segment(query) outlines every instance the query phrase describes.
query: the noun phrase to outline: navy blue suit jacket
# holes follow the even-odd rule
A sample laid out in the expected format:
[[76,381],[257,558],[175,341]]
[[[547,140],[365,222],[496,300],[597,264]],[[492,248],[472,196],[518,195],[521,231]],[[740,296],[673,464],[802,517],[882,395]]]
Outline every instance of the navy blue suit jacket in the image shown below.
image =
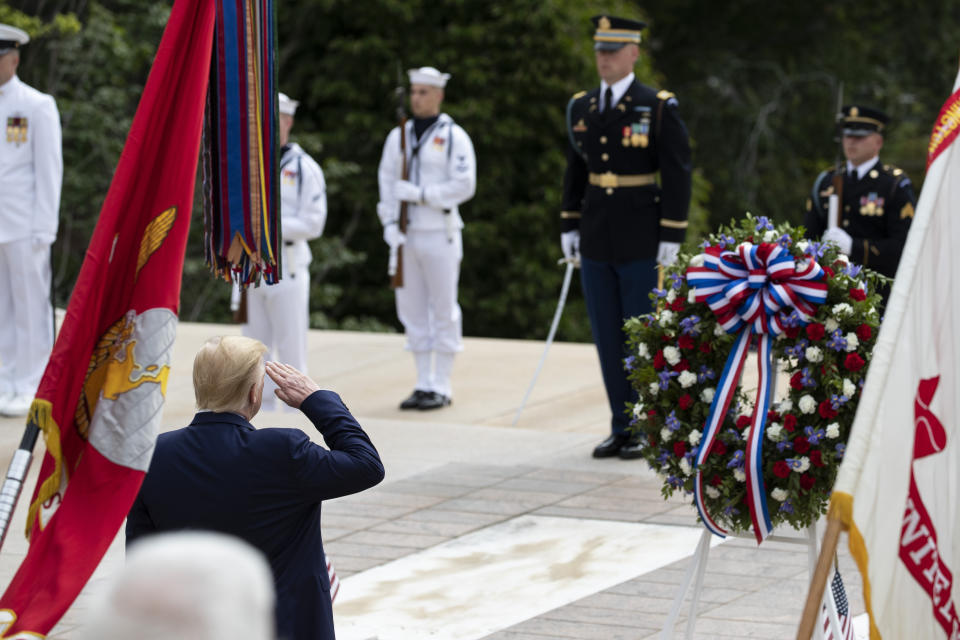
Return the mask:
[[365,490],[382,481],[385,472],[375,447],[336,393],[319,390],[308,397],[300,407],[322,434],[329,451],[314,443],[301,430],[281,428],[255,429],[245,418],[233,413],[200,412],[188,427],[160,434],[146,477],[127,519],[126,532],[127,544],[149,533],[189,529],[214,530],[237,536],[264,552],[272,568],[277,594],[277,636],[284,640],[334,640],[334,630],[328,580],[320,529],[321,501]]

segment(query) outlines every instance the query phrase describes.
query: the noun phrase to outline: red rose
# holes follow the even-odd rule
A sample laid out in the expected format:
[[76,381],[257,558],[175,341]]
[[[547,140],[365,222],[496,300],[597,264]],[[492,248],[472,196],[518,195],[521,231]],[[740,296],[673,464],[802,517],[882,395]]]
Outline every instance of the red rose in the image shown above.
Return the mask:
[[686,441],[679,441],[674,443],[673,448],[674,453],[676,457],[681,458],[685,455],[686,451]]
[[678,404],[681,409],[684,410],[688,409],[693,403],[692,397],[688,394],[685,394],[678,399]]
[[814,485],[816,481],[814,477],[805,473],[800,476],[800,485],[803,490],[807,491],[811,489]]
[[654,420],[658,412],[654,409],[650,409],[652,410],[648,410],[647,414],[648,418],[650,421]]
[[674,371],[679,372],[689,370],[690,366],[688,359],[681,359],[673,368]]
[[751,422],[751,418],[747,416],[740,416],[736,421],[736,425],[738,429],[742,430],[748,427]]
[[797,419],[795,415],[791,414],[786,414],[783,418],[783,426],[788,432],[792,432],[795,428],[797,423]]
[[705,353],[703,354],[708,354],[712,352],[712,347],[710,343],[708,342],[704,342],[700,344],[699,348],[700,352]]
[[773,474],[779,478],[786,478],[790,474],[791,470],[789,466],[786,462],[781,460],[776,462],[773,467]]
[[866,299],[866,295],[863,289],[855,288],[849,290],[849,294],[851,298],[856,301],[863,301]]
[[[803,376],[802,372],[799,371],[791,376],[790,383],[791,388],[798,390],[802,390],[803,388],[802,380]],[[655,361],[655,368],[656,366],[656,359]]]
[[822,340],[825,334],[825,328],[823,324],[819,323],[814,323],[806,326],[806,333],[808,337],[811,341],[818,341]]
[[780,420],[780,415],[775,411],[770,410],[772,411],[768,411],[767,416],[767,421],[770,422],[774,422]]
[[725,444],[719,439],[715,439],[710,449],[710,453],[722,456],[727,452],[727,448]]
[[826,266],[822,267],[828,279],[834,277],[834,271],[830,268]]
[[722,479],[720,475],[718,474],[713,474],[715,475],[711,478],[710,483],[713,486],[720,486],[722,483]]
[[805,453],[810,450],[810,445],[806,437],[800,436],[795,438],[793,442],[793,447],[797,454],[801,454]]
[[672,338],[671,336],[665,333],[665,334],[661,336],[661,340],[664,342],[670,342]]
[[872,336],[872,330],[870,326],[866,324],[862,324],[856,328],[856,334],[861,341],[865,341],[869,340]]
[[663,368],[666,363],[663,354],[662,350],[658,350],[655,355],[653,359],[653,363],[654,367],[658,370]]
[[855,353],[851,353],[847,355],[844,364],[845,368],[851,371],[857,371],[861,369],[865,365],[865,361],[861,357]]
[[678,338],[678,345],[680,349],[687,349],[685,350],[693,349],[695,345],[695,342],[692,336],[683,335]]
[[796,326],[791,327],[787,327],[784,331],[787,336],[792,339],[796,339],[799,335],[802,327]]
[[681,312],[685,309],[683,299],[678,298],[670,305],[670,309],[676,312]]
[[839,413],[835,410],[834,410],[829,400],[825,399],[819,404],[818,411],[820,416],[825,419],[830,419],[835,418]]
[[824,463],[822,459],[822,453],[820,449],[815,449],[810,452],[809,458],[812,465],[818,467],[823,467]]

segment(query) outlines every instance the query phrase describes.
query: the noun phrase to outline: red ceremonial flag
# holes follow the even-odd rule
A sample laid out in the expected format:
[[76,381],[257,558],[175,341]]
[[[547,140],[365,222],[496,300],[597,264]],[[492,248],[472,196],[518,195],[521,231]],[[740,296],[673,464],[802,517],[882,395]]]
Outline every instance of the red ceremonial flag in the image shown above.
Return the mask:
[[47,634],[75,600],[115,537],[137,493],[150,461],[160,420],[177,321],[181,276],[192,204],[212,50],[215,3],[208,0],[176,0],[66,312],[66,316],[27,420],[41,428],[47,449],[28,514],[29,552],[0,601],[0,638],[33,638]]

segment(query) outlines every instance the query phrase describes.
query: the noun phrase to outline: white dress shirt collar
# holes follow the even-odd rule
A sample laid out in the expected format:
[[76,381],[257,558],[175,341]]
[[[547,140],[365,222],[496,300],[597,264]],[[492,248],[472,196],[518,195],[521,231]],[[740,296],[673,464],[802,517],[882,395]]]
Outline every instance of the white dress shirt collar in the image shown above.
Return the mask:
[[631,72],[626,76],[612,85],[608,85],[605,80],[601,80],[601,90],[600,97],[602,110],[606,110],[607,105],[602,104],[603,98],[606,92],[607,87],[611,87],[612,93],[613,105],[617,105],[635,79],[635,72]]
[[847,161],[847,173],[851,175],[856,170],[858,179],[863,179],[864,175],[879,161],[879,156],[877,155],[867,161],[859,165],[854,166],[852,162]]

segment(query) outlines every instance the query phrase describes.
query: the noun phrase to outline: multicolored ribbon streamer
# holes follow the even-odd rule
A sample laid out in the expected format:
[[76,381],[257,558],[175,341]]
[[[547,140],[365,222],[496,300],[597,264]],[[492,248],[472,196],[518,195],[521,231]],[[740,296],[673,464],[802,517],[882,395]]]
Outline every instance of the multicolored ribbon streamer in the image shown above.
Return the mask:
[[203,146],[204,238],[206,262],[218,277],[238,282],[243,287],[264,280],[268,285],[279,281],[281,265],[278,188],[277,123],[277,101],[274,12],[272,0],[217,0],[213,58],[205,119]]
[[734,251],[726,251],[721,247],[708,247],[703,255],[703,266],[689,266],[686,274],[696,302],[705,302],[716,316],[719,324],[728,333],[739,333],[729,354],[708,414],[694,465],[697,471],[694,488],[695,502],[704,525],[714,534],[723,537],[728,533],[713,520],[704,503],[701,467],[709,454],[737,389],[753,335],[759,334],[758,357],[759,382],[746,450],[745,470],[748,502],[755,535],[760,544],[772,530],[763,481],[762,444],[767,414],[771,407],[775,385],[772,357],[772,340],[786,330],[786,308],[795,308],[802,326],[812,321],[817,306],[826,300],[827,288],[822,267],[812,258],[798,264],[789,251],[780,245],[743,243]]

